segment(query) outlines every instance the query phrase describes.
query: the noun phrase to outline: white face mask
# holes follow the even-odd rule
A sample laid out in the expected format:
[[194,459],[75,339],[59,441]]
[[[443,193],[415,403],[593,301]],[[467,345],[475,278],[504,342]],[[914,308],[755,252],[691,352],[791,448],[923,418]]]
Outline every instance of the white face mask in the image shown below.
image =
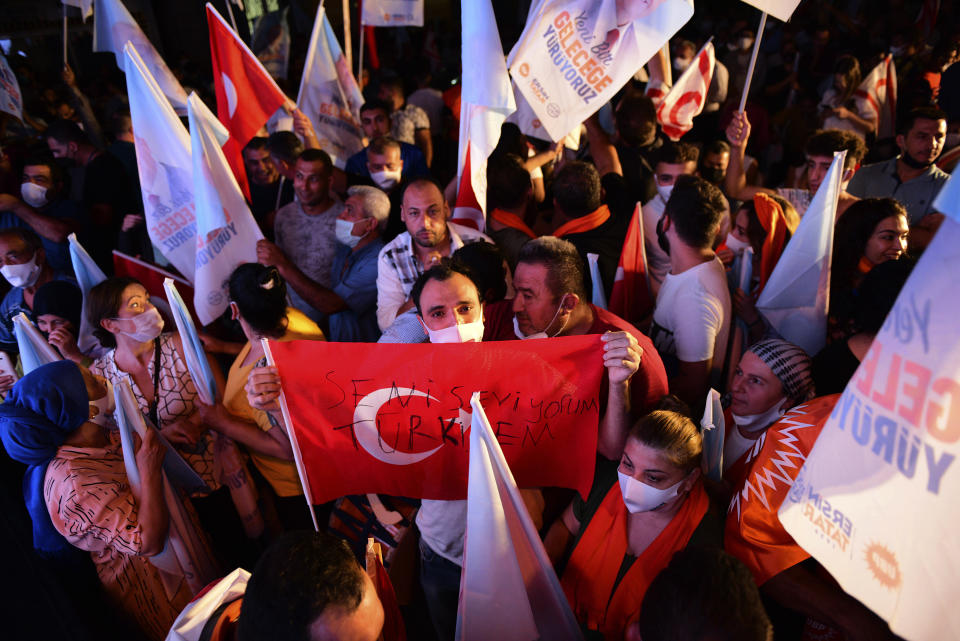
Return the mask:
[[681,72],[685,71],[688,68],[692,61],[684,58],[678,57],[673,58],[673,68],[678,71]]
[[742,416],[736,414],[732,414],[735,424],[745,432],[755,432],[767,428],[781,418],[785,412],[784,406],[788,400],[784,397],[779,401],[766,411],[759,414]]
[[356,222],[363,222],[361,221],[347,221],[338,218],[335,222],[335,233],[337,241],[353,249],[365,236],[357,236],[353,235]]
[[371,178],[377,186],[383,190],[388,190],[395,186],[401,180],[401,170],[394,171],[386,170],[381,171],[370,172]]
[[32,258],[25,263],[16,265],[5,265],[0,268],[0,274],[14,287],[28,288],[35,284],[39,277],[41,268],[37,263],[37,254],[35,252]]
[[457,324],[437,330],[428,329],[424,323],[424,328],[427,333],[431,343],[452,343],[481,342],[484,334],[484,325],[482,320],[478,320],[470,323]]
[[743,241],[738,238],[731,232],[727,236],[725,241],[726,247],[735,253],[739,253],[753,246],[748,242]]
[[677,496],[679,488],[685,479],[682,479],[670,487],[663,489],[659,489],[646,484],[618,471],[619,482],[624,503],[631,514],[649,511],[656,509]]
[[665,186],[658,185],[657,186],[657,190],[664,203],[668,201],[674,186],[673,184]]
[[164,322],[159,312],[155,307],[151,308],[133,317],[124,319],[116,318],[112,320],[129,321],[133,321],[136,330],[132,332],[120,331],[119,333],[123,334],[138,342],[146,342],[155,339],[161,334],[164,324]]
[[21,194],[24,201],[32,207],[37,208],[43,207],[48,201],[46,196],[47,192],[47,188],[31,182],[26,182],[21,184]]
[[[554,316],[543,330],[527,335],[523,334],[519,327],[518,321],[515,314],[513,318],[513,324],[515,336],[521,340],[545,338],[550,338],[546,331],[554,322],[562,310],[565,297],[564,295],[561,299],[560,304]],[[563,330],[566,324],[566,319],[561,326],[552,337],[558,336]]]
[[115,409],[115,401],[113,385],[111,381],[107,380],[106,383],[107,392],[105,396],[95,401],[89,401],[90,408],[97,408],[90,413],[95,414],[89,420],[102,426],[107,426],[112,419]]

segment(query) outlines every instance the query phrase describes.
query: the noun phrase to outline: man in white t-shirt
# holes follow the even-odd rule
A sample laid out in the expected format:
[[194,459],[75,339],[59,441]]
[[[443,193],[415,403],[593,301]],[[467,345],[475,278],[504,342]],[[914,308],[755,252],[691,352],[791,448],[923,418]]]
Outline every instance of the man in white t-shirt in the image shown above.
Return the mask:
[[712,249],[719,231],[725,204],[724,196],[717,187],[699,177],[684,175],[677,177],[658,229],[658,243],[669,255],[671,265],[658,294],[650,335],[666,366],[670,390],[693,407],[700,407],[711,384],[715,386],[719,381],[725,359],[731,319],[731,304],[724,266]]

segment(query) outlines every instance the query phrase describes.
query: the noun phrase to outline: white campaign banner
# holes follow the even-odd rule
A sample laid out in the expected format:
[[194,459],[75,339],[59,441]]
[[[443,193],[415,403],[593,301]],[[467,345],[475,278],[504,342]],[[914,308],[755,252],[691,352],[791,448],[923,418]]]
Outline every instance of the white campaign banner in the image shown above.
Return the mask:
[[384,26],[388,27],[407,26],[413,26],[422,27],[424,23],[423,19],[424,11],[424,0],[364,0],[362,4],[361,24],[365,26]]
[[960,268],[960,177],[953,175],[934,205],[948,216],[907,281],[884,324],[830,416],[780,510],[780,520],[799,545],[812,554],[848,592],[889,622],[894,633],[914,641],[960,638],[960,609],[955,606],[960,590],[960,554],[953,536],[960,518],[960,408],[960,324],[956,275]]
[[617,0],[542,0],[535,13],[532,9],[525,28],[508,59],[511,76],[552,139],[557,140],[566,135],[609,100],[693,15],[692,0],[648,0],[621,5]]
[[349,157],[363,149],[363,132],[360,126],[359,110],[363,102],[363,97],[343,55],[342,51],[321,3],[317,13],[303,71],[297,102],[298,107],[311,121],[322,148],[328,152],[335,165],[342,169]]
[[227,308],[229,296],[227,286],[230,275],[240,263],[256,262],[256,243],[263,237],[258,225],[252,215],[221,148],[229,134],[217,118],[194,92],[188,97],[193,183],[196,206],[196,230],[194,296],[194,308],[202,325],[210,324]]
[[115,54],[118,67],[124,69],[124,47],[127,42],[132,43],[154,79],[175,110],[182,115],[186,114],[186,93],[164,61],[120,0],[98,0],[95,4],[93,50],[99,52],[111,52]]
[[17,79],[2,52],[0,52],[0,111],[8,113],[20,120],[24,117],[22,115],[23,105],[22,96]]
[[192,165],[189,134],[166,98],[132,43],[127,43],[124,48],[126,77],[132,125],[134,132],[137,161],[148,234],[152,242],[169,262],[190,282],[194,282],[196,226],[192,178]]
[[743,0],[748,4],[753,6],[785,22],[789,20],[793,12],[799,4],[800,0]]

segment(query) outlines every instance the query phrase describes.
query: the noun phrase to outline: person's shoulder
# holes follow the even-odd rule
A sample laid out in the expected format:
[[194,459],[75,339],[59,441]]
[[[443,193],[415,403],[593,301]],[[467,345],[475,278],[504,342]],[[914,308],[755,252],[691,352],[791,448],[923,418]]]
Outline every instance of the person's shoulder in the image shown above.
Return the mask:
[[296,216],[300,214],[300,204],[295,200],[279,208],[276,215],[275,223]]
[[410,160],[424,159],[422,151],[415,145],[401,141],[399,141],[401,149],[401,159],[405,161]]
[[382,247],[379,253],[380,257],[384,256],[388,252],[409,245],[410,241],[410,233],[404,230],[393,239]]

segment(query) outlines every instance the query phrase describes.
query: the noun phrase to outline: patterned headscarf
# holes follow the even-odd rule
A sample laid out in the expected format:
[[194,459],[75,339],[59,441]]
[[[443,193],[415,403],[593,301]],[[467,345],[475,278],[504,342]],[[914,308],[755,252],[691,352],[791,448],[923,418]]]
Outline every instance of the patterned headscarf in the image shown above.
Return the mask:
[[747,350],[753,353],[768,366],[777,378],[781,381],[785,395],[796,402],[804,402],[813,398],[815,394],[814,383],[812,377],[812,360],[803,349],[794,344],[779,338],[762,339]]

